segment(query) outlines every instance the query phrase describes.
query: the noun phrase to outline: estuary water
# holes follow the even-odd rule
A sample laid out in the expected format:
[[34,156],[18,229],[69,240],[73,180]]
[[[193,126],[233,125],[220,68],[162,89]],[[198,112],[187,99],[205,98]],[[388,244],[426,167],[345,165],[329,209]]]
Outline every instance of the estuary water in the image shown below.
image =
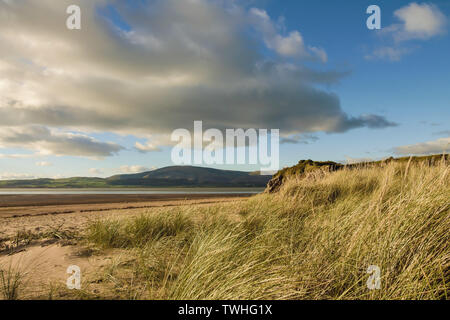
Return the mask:
[[101,188],[95,189],[90,188],[82,189],[71,188],[63,189],[42,189],[38,188],[28,189],[24,188],[18,189],[12,189],[8,188],[2,189],[0,187],[0,195],[37,195],[42,194],[42,195],[89,194],[100,194],[104,195],[109,194],[152,194],[156,195],[173,194],[187,194],[185,195],[194,194],[257,194],[262,192],[265,188],[115,188],[105,189]]

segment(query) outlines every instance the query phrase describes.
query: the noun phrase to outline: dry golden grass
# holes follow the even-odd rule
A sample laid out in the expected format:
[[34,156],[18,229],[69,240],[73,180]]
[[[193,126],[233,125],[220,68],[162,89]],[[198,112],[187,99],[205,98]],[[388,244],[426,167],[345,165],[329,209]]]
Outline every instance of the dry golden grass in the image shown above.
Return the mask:
[[[127,220],[100,221],[90,226],[88,238],[100,248],[119,247],[136,257],[132,266],[133,280],[145,285],[141,298],[182,299],[447,299],[450,279],[450,241],[449,164],[444,162],[437,166],[408,163],[392,163],[380,168],[365,168],[328,173],[313,172],[302,178],[291,179],[285,183],[279,193],[271,195],[260,195],[238,205],[222,205],[206,208],[193,207],[185,210],[165,210],[156,215],[145,215]],[[365,272],[370,264],[381,268],[381,290],[369,290],[365,284],[369,275]]]

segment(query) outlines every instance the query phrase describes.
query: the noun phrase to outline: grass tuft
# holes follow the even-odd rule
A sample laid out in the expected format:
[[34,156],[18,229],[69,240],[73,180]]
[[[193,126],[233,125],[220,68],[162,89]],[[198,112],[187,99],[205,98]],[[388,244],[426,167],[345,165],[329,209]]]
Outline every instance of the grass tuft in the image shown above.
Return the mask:
[[0,288],[2,295],[5,300],[18,300],[19,296],[20,289],[23,283],[24,275],[21,271],[13,269],[11,265],[6,269],[0,269]]

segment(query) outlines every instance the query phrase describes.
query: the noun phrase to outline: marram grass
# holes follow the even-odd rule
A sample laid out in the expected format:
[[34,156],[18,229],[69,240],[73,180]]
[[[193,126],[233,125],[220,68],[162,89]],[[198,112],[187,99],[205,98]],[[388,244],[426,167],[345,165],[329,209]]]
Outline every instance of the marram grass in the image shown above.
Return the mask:
[[[285,182],[278,193],[257,195],[249,200],[233,204],[223,204],[210,207],[200,206],[163,210],[128,219],[97,221],[89,227],[87,237],[90,242],[103,250],[119,248],[132,258],[133,263],[123,273],[121,283],[134,293],[139,283],[139,298],[164,299],[448,299],[450,283],[450,193],[449,164],[443,161],[434,167],[418,163],[392,163],[379,167],[344,170],[330,173],[312,172],[301,178],[291,178]],[[369,265],[377,265],[381,271],[381,289],[369,290],[366,283],[369,276],[366,272]],[[121,278],[120,267],[115,277]]]

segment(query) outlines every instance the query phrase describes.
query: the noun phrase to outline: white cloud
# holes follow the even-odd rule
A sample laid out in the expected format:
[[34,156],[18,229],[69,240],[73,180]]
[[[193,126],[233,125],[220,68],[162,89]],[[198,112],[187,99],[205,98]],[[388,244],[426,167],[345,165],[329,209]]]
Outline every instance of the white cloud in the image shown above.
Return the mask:
[[353,164],[369,162],[375,161],[375,159],[373,158],[368,157],[364,158],[355,158],[347,156],[346,157],[345,164]]
[[283,37],[278,35],[273,39],[274,45],[274,49],[280,54],[286,56],[295,56],[303,53],[304,49],[303,39],[298,31],[292,31],[287,37]]
[[385,59],[393,62],[400,61],[403,56],[411,52],[412,50],[408,48],[392,47],[380,47],[382,48],[375,49],[373,53],[367,55],[364,57],[368,60],[381,59]]
[[90,168],[89,171],[90,174],[95,175],[99,175],[103,174],[103,170],[102,169],[94,168]]
[[61,174],[57,174],[50,177],[53,179],[59,179],[68,178],[68,176],[66,175]]
[[328,56],[326,52],[323,48],[314,47],[312,46],[308,46],[309,50],[315,54],[318,58],[318,59],[324,63],[326,63],[328,60]]
[[420,155],[435,154],[439,154],[444,152],[448,153],[450,150],[450,137],[445,138],[441,138],[434,141],[429,141],[427,142],[410,145],[396,147],[394,150],[395,153],[399,155],[413,155],[415,154]]
[[394,38],[399,41],[402,41],[414,39],[420,39],[424,40],[444,33],[447,20],[445,16],[435,5],[426,3],[420,4],[414,2],[397,10],[394,14],[402,23],[392,28]]
[[284,36],[278,33],[276,26],[269,16],[266,11],[256,8],[251,8],[249,12],[250,20],[263,35],[266,46],[275,51],[281,56],[290,57],[313,58],[317,59],[323,62],[327,62],[327,55],[324,49],[310,46],[306,49],[303,38],[299,31],[291,31],[288,35]]
[[36,166],[45,167],[52,166],[52,163],[46,161],[42,161],[40,162],[36,162]]
[[125,166],[121,166],[119,170],[120,170],[121,173],[129,174],[134,173],[139,173],[149,171],[156,169],[156,167],[151,167],[151,168],[139,165],[123,165]]
[[[146,140],[142,143],[140,142],[136,142],[134,146],[136,150],[142,153],[153,152],[157,152],[162,150],[160,146],[172,146],[178,143],[171,140],[171,135],[169,134],[150,134],[142,136]],[[191,125],[193,124],[188,124]]]
[[33,158],[41,156],[41,155],[35,153],[33,154],[5,154],[1,153],[0,155],[0,159],[22,159]]
[[364,57],[368,60],[382,59],[394,62],[401,60],[402,57],[413,52],[415,48],[407,45],[408,41],[415,40],[424,41],[443,34],[446,32],[447,20],[446,16],[440,11],[438,7],[432,4],[412,2],[394,12],[394,16],[399,20],[399,23],[395,23],[382,29],[379,33],[379,35],[388,37],[393,43],[375,49],[372,54],[368,54]]
[[135,147],[138,151],[143,152],[159,151],[161,150],[158,145],[154,145],[156,144],[149,142],[144,143],[146,144],[139,143],[141,142],[136,142],[135,145]]
[[4,173],[0,173],[0,180],[25,180],[39,178],[35,176],[30,174],[22,173],[2,172]]

